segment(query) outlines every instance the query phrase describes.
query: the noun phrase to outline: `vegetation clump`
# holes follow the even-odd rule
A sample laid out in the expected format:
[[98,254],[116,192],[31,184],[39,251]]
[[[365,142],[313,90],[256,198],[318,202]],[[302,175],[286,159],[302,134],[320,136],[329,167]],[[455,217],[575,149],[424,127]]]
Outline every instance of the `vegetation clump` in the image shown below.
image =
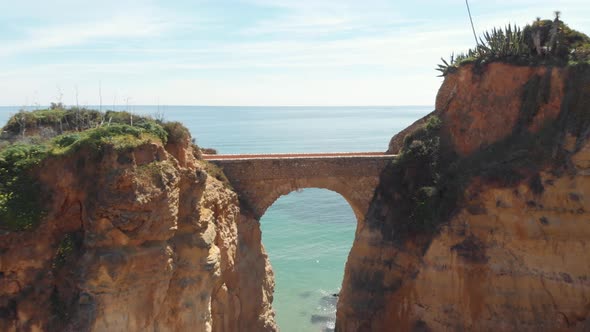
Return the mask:
[[211,176],[223,183],[224,186],[230,189],[232,189],[233,188],[229,180],[226,176],[221,168],[213,163],[209,162],[205,162],[204,164],[206,173],[210,176]]
[[434,235],[441,225],[448,221],[464,201],[465,190],[474,177],[480,177],[486,181],[501,186],[512,186],[536,173],[549,161],[560,160],[551,156],[559,132],[554,124],[549,124],[537,133],[531,133],[527,130],[519,131],[504,139],[465,157],[460,157],[440,140],[440,120],[434,114],[424,126],[406,137],[398,158],[384,170],[378,190],[380,198],[389,201],[383,203],[394,207],[387,216],[379,216],[379,211],[370,211],[371,217],[367,219],[370,226],[379,228],[388,240],[402,240],[412,235]]
[[[389,203],[396,207],[389,217],[389,221],[379,222],[380,227],[392,228],[381,230],[393,238],[402,238],[409,234],[429,233],[435,230],[438,222],[444,215],[449,213],[449,204],[454,200],[448,194],[449,190],[447,180],[443,175],[446,161],[442,159],[440,135],[441,121],[438,116],[432,115],[427,120],[424,125],[406,137],[397,159],[386,169],[381,180],[384,185],[380,186],[379,190],[384,192],[382,196],[394,200]],[[403,224],[394,220],[404,220]],[[374,217],[367,220],[380,220]]]
[[162,125],[165,131],[169,141],[174,144],[182,142],[190,138],[190,133],[186,127],[179,122],[168,122]]
[[218,151],[216,149],[212,148],[201,148],[201,151],[203,154],[214,155],[218,154]]
[[522,29],[516,26],[509,25],[504,28],[494,29],[484,33],[474,49],[470,49],[465,53],[450,56],[449,61],[443,59],[436,69],[444,76],[457,70],[462,64],[473,63],[478,66],[495,61],[499,61],[521,65],[537,65],[541,64],[562,66],[570,64],[586,63],[590,62],[590,37],[582,33],[572,29],[560,19],[560,13],[556,12],[555,20],[543,20],[539,18],[531,24],[527,25]]
[[38,140],[44,140],[70,132],[79,132],[95,128],[108,127],[112,125],[127,125],[133,127],[138,127],[153,131],[160,131],[156,135],[162,139],[166,138],[165,131],[161,127],[166,123],[155,120],[150,117],[137,115],[124,111],[110,111],[102,112],[95,110],[77,107],[66,108],[61,104],[52,103],[51,108],[31,111],[26,111],[22,110],[12,116],[2,129],[2,134],[0,138],[5,141],[30,140],[34,138]]
[[72,279],[74,272],[68,267],[80,257],[82,251],[83,233],[80,231],[65,234],[57,245],[57,247],[51,265],[52,272],[55,277],[57,282],[54,286],[49,298],[49,307],[53,315],[52,330],[63,330],[68,320],[70,319],[73,306],[78,305],[77,297],[78,295],[76,291],[68,281]]
[[35,180],[30,171],[34,167],[38,165],[46,156],[48,152],[47,147],[42,145],[36,145],[16,144],[8,147],[0,151],[0,229],[15,230],[23,230],[30,229],[37,224],[46,211],[42,208],[39,182]]
[[135,147],[150,141],[155,141],[159,140],[165,143],[167,138],[166,134],[160,125],[153,125],[144,127],[119,124],[114,124],[109,126],[104,126],[87,130],[79,133],[69,133],[55,137],[55,138],[45,143],[49,146],[51,155],[62,155],[79,149],[82,147],[87,147],[99,152],[104,146],[111,146],[116,150],[122,150]]
[[59,243],[52,262],[52,268],[54,271],[59,269],[63,267],[71,256],[76,252],[80,250],[82,239],[80,232],[66,233]]

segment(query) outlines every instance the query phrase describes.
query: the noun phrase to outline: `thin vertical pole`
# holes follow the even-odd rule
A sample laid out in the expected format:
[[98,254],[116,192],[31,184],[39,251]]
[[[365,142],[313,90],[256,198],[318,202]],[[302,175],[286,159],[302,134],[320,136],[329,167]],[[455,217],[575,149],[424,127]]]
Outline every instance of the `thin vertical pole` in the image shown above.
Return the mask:
[[479,45],[476,34],[472,18],[469,5],[468,2],[468,0],[465,0],[469,16],[473,33],[476,44],[477,47]]

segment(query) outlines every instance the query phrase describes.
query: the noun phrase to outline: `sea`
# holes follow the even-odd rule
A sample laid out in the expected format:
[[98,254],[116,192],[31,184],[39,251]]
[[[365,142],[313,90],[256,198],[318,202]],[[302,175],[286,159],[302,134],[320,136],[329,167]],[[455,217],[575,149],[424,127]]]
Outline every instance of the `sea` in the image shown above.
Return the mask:
[[[160,106],[134,106],[109,107],[118,110],[126,110],[143,115],[162,116],[169,121],[180,121],[188,127],[199,146],[217,149],[219,153],[235,154],[242,153],[342,152],[386,151],[391,137],[421,117],[433,110],[433,106],[387,106],[319,107]],[[357,222],[351,207],[339,194],[323,189],[310,188],[291,193],[278,199],[261,218],[262,240],[274,271],[276,284],[273,304],[279,329],[284,332],[331,331],[334,327],[337,297],[340,291],[346,260],[352,245]],[[4,123],[10,115],[23,107],[0,107],[0,123]],[[30,111],[36,107],[26,107]]]

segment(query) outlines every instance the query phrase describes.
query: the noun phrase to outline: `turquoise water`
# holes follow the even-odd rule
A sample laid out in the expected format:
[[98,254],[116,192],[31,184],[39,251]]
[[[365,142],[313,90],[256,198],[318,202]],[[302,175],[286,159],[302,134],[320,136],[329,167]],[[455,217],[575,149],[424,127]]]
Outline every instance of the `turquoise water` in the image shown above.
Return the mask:
[[[276,283],[274,302],[277,322],[283,332],[331,330],[334,323],[336,299],[333,294],[338,293],[341,285],[345,262],[351,247],[356,225],[356,219],[350,207],[340,195],[327,190],[317,189],[307,189],[281,197],[269,208],[261,221],[263,241],[275,273]],[[430,111],[431,107],[257,107],[133,106],[131,111],[141,114],[155,114],[158,110],[163,113],[166,120],[181,121],[188,127],[200,146],[216,148],[220,153],[334,152],[347,151],[386,151],[390,137]],[[11,112],[16,112],[18,108],[0,107],[0,123],[4,123]]]

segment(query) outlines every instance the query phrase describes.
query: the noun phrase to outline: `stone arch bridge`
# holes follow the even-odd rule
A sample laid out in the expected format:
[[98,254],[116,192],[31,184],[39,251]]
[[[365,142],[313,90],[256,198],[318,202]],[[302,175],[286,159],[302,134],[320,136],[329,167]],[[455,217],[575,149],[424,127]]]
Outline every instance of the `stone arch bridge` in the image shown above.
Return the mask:
[[324,153],[290,154],[210,155],[204,155],[204,159],[221,167],[239,197],[241,204],[253,212],[256,218],[260,219],[268,208],[281,196],[300,189],[309,188],[319,188],[326,189],[339,193],[351,206],[360,224],[363,220],[379,181],[379,177],[382,171],[396,156],[392,155],[387,155],[381,152],[361,152],[359,153]]

